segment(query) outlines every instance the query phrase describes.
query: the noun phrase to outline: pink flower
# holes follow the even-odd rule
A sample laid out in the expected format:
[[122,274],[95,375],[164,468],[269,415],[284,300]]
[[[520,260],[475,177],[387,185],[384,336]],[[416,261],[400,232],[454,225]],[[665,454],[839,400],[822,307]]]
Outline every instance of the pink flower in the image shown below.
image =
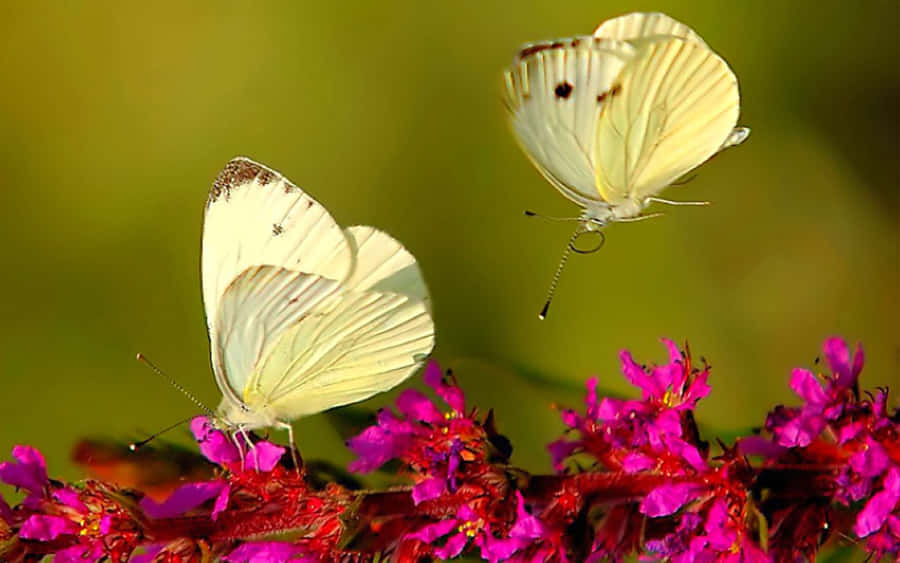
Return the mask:
[[240,451],[235,441],[224,432],[216,427],[208,417],[198,416],[191,421],[191,430],[200,447],[201,452],[208,459],[233,471],[254,470],[264,472],[269,472],[276,466],[286,451],[283,447],[277,446],[267,441],[260,441],[247,448],[242,461]]
[[33,447],[25,445],[13,446],[12,455],[17,462],[0,462],[0,481],[20,489],[24,489],[28,494],[23,503],[30,508],[35,508],[44,495],[44,489],[48,482],[46,463],[41,453]]
[[292,543],[272,541],[273,542],[249,542],[241,545],[226,556],[221,561],[236,563],[279,563],[289,561],[301,563],[316,563],[322,560],[313,554],[308,554],[306,550]]

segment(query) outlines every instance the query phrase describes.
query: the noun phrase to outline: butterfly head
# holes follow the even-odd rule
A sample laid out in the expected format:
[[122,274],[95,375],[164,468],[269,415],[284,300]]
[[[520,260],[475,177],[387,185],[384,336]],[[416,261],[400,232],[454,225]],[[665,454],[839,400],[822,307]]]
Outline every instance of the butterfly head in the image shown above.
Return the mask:
[[238,403],[225,396],[216,411],[216,415],[217,423],[226,428],[231,429],[240,427],[248,430],[267,427],[274,426],[279,422],[277,418],[271,414],[271,410],[264,408],[256,408],[252,409],[243,403]]

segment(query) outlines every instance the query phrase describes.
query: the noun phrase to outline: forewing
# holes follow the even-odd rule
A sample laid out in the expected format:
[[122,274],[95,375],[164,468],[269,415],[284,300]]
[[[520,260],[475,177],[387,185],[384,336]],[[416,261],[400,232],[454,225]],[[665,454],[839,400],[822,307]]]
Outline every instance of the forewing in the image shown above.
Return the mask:
[[634,55],[635,49],[626,42],[586,37],[527,45],[521,49],[514,63],[505,73],[504,101],[514,132],[524,151],[539,171],[565,196],[583,207],[603,201],[595,186],[593,158],[597,121],[616,77],[627,61]]
[[657,36],[674,36],[704,45],[706,44],[701,37],[688,26],[662,13],[657,12],[647,13],[636,12],[617,17],[603,22],[594,32],[594,37],[623,40],[627,41]]
[[341,282],[313,274],[302,273],[273,266],[255,266],[247,269],[235,278],[225,291],[218,303],[219,308],[215,317],[216,323],[210,330],[213,364],[216,380],[226,397],[239,404],[245,401],[250,377],[266,351],[291,327],[305,318],[322,314],[335,304]]
[[709,49],[695,42],[672,38],[650,41],[639,47],[639,54],[620,72],[614,92],[600,117],[596,134],[597,151],[595,168],[597,185],[606,200],[614,204],[629,200],[638,200],[656,194],[679,177],[701,164],[723,147],[732,134],[739,114],[739,97],[737,79],[724,61]]
[[218,303],[226,288],[239,275],[252,266],[269,265],[343,281],[352,268],[352,251],[344,233],[324,207],[280,174],[247,158],[239,157],[230,161],[217,177],[210,191],[205,213],[202,255],[203,296],[209,329],[216,325],[215,317],[219,307]]
[[253,407],[260,404],[279,420],[288,420],[361,400],[393,387],[414,373],[434,346],[434,325],[424,302],[401,294],[370,291],[344,291],[335,306],[322,313],[307,316],[284,333],[264,355],[248,386],[247,403]]

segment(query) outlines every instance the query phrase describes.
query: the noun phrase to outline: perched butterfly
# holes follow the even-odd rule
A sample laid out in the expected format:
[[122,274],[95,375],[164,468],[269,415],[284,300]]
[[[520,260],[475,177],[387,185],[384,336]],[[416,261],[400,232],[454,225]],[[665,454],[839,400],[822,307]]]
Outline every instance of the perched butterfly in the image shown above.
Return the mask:
[[[736,126],[739,113],[738,81],[724,60],[714,53],[692,29],[661,13],[632,13],[602,23],[592,35],[523,45],[511,67],[505,73],[504,102],[518,140],[531,161],[552,185],[584,210],[576,220],[579,224],[551,285],[551,297],[566,257],[580,234],[596,232],[610,222],[642,220],[656,215],[641,215],[649,203],[700,204],[704,202],[674,202],[656,197],[663,189],[722,150],[745,141],[750,129]],[[540,317],[545,316],[550,299]]]
[[202,251],[203,296],[210,339],[212,367],[223,396],[217,415],[235,431],[274,426],[291,431],[290,420],[364,399],[395,386],[413,374],[434,347],[434,329],[426,286],[415,258],[394,238],[369,226],[340,227],[324,207],[280,174],[247,158],[235,158],[220,172],[211,189],[206,206]]

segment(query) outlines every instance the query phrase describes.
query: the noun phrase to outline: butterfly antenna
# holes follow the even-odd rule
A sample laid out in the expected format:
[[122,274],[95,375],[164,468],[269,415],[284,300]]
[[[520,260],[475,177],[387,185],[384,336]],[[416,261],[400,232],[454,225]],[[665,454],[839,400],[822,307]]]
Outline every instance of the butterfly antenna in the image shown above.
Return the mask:
[[530,210],[525,210],[524,212],[525,216],[531,217],[535,217],[543,219],[548,221],[561,222],[565,222],[580,221],[583,219],[580,217],[559,217],[543,215]]
[[180,384],[173,378],[161,370],[146,358],[142,353],[137,353],[137,360],[145,364],[153,371],[168,382],[173,387],[184,395],[192,402],[209,416],[216,419],[214,412],[203,403],[194,395]]
[[177,427],[191,420],[194,417],[192,416],[182,420],[163,429],[155,433],[143,440],[135,442],[131,442],[128,446],[129,450],[133,452],[144,446],[161,435],[168,432]]
[[570,238],[551,281],[546,301],[539,314],[539,319],[542,320],[546,319],[550,306],[563,270],[571,253],[575,248],[575,242],[582,233],[582,229],[579,227]]

